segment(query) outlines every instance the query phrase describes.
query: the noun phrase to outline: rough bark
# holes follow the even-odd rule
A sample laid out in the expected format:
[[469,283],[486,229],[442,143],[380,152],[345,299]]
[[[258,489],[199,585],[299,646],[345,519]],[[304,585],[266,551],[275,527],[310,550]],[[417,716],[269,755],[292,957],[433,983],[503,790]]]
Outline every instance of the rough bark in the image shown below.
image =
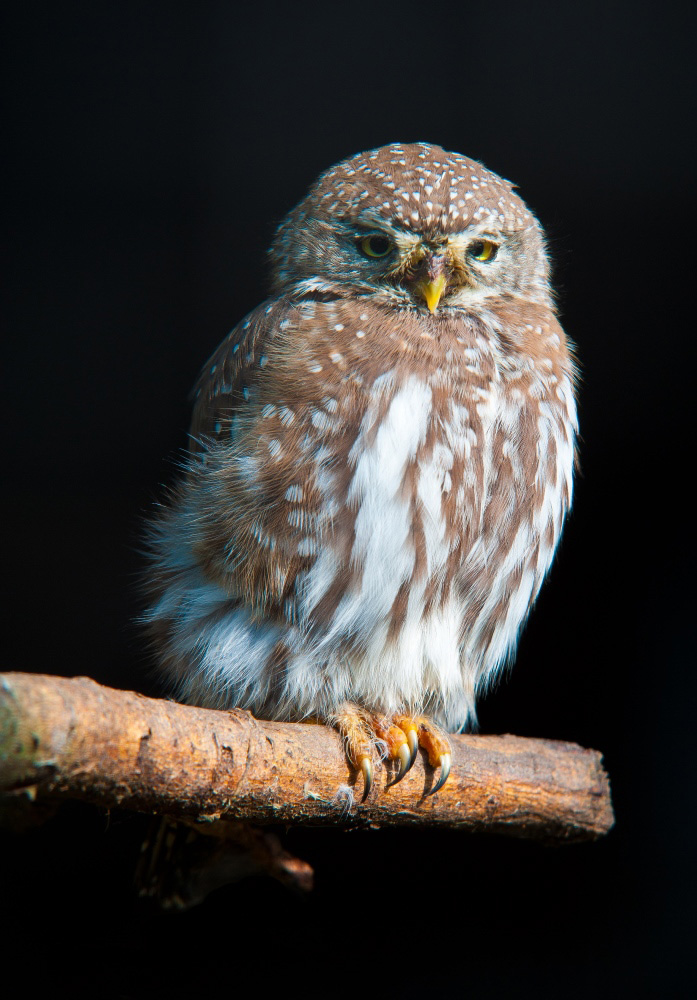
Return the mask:
[[77,798],[103,805],[198,821],[247,820],[257,824],[295,824],[353,826],[440,826],[565,841],[592,839],[604,834],[614,825],[609,785],[599,752],[568,743],[511,736],[452,736],[453,764],[450,779],[435,796],[427,795],[435,777],[421,755],[403,781],[391,786],[392,768],[379,766],[370,798],[361,805],[362,779],[348,766],[338,734],[325,726],[258,721],[245,711],[211,711],[104,687],[89,679],[9,673],[0,675],[0,792],[44,802],[59,798]]

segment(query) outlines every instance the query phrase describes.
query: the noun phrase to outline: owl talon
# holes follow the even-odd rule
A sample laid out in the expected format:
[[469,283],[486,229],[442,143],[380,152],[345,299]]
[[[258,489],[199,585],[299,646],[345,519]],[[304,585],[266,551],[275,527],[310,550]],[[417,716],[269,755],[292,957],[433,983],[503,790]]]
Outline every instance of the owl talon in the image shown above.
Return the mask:
[[441,773],[439,778],[435,785],[430,789],[427,795],[432,795],[438,792],[445,784],[450,774],[452,757],[450,753],[444,753],[440,755],[439,764],[440,762]]
[[417,757],[419,745],[417,729],[409,729],[406,734],[410,751],[410,760],[407,769],[408,770],[412,767]]
[[413,764],[414,758],[408,745],[404,743],[397,749],[397,758],[399,762],[399,768],[397,774],[391,783],[393,786],[402,780]]
[[441,789],[449,777],[452,761],[451,746],[445,734],[426,717],[401,714],[389,718],[368,713],[365,709],[347,702],[338,713],[331,717],[331,721],[338,729],[343,738],[347,758],[351,766],[360,771],[363,776],[363,791],[361,802],[366,802],[373,787],[377,759],[395,762],[388,773],[385,788],[390,788],[400,782],[412,768],[420,748],[426,752],[428,763],[435,771],[440,766],[441,772],[433,787],[427,794],[434,794]]
[[363,775],[364,783],[364,789],[361,801],[364,802],[368,797],[371,790],[373,778],[373,767],[371,759],[367,757],[362,757],[359,763],[360,769]]
[[418,755],[419,743],[419,724],[417,720],[410,716],[404,715],[396,715],[393,720],[394,724],[402,733],[408,744],[410,755],[409,763],[404,772],[405,773],[412,767]]

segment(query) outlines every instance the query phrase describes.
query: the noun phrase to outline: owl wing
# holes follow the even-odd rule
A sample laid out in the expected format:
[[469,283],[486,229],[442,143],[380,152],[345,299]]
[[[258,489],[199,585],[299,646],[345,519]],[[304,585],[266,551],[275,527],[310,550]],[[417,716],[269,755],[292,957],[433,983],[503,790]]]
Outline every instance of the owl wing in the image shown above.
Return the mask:
[[232,330],[203,367],[193,391],[194,407],[190,432],[190,451],[195,454],[202,451],[213,441],[230,439],[234,434],[235,418],[249,398],[255,381],[266,362],[265,351],[293,308],[286,298],[263,303],[250,313]]

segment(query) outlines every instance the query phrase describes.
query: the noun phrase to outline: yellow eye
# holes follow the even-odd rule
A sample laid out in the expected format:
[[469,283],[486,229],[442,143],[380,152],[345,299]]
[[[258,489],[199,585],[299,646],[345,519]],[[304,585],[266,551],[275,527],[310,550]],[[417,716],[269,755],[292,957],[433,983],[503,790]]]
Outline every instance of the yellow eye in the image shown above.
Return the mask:
[[392,243],[386,237],[379,235],[372,235],[364,238],[360,242],[360,250],[366,256],[373,259],[382,258],[388,255],[392,249]]
[[498,251],[497,245],[490,241],[486,240],[481,240],[471,244],[468,250],[469,255],[480,262],[486,262],[494,259]]

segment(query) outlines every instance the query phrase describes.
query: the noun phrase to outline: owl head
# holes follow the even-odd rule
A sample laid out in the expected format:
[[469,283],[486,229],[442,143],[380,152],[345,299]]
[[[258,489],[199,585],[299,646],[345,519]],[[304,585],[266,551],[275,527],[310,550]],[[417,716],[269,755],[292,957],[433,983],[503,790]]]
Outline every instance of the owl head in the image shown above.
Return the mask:
[[469,158],[426,143],[389,145],[353,156],[322,174],[278,228],[271,250],[274,292],[332,298],[349,295],[433,313],[450,308],[472,308],[487,297],[515,296],[550,305],[549,269],[542,231],[536,219],[514,191],[512,184]]

